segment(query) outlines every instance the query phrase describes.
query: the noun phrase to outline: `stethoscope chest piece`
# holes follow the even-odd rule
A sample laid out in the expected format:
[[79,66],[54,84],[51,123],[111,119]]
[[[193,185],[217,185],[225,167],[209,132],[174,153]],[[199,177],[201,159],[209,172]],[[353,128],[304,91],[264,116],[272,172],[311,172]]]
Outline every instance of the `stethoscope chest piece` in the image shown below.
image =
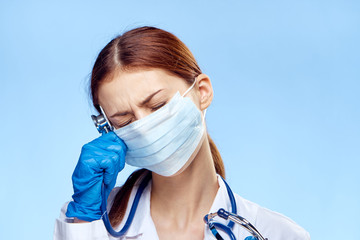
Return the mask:
[[[222,236],[218,233],[217,229],[221,230],[227,234],[231,240],[237,240],[232,230],[234,223],[238,224],[249,232],[250,232],[252,236],[246,237],[245,240],[269,240],[263,237],[260,233],[249,221],[237,214],[237,210],[236,203],[234,196],[229,186],[223,178],[223,180],[226,186],[231,204],[232,212],[229,212],[222,208],[221,208],[216,212],[207,214],[204,218],[204,222],[208,225],[210,230],[217,240],[223,240]],[[230,222],[226,225],[215,221],[214,217],[219,217],[229,221]]]

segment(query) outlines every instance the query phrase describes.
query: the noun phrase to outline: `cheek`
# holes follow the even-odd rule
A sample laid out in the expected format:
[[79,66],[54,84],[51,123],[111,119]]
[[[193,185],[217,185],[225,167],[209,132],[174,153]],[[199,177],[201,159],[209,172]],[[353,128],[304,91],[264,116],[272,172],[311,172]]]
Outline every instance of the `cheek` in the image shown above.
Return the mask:
[[192,93],[188,93],[186,97],[189,97],[198,109],[201,110],[200,107],[200,101],[199,96],[194,92],[190,92]]

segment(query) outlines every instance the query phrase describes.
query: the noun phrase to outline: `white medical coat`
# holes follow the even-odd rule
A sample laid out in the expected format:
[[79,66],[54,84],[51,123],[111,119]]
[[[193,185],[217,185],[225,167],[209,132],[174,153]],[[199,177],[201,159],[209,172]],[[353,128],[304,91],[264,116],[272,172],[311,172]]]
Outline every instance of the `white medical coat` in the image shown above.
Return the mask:
[[[65,217],[68,202],[62,207],[60,217],[55,221],[54,240],[105,240],[120,239],[122,240],[129,239],[155,240],[159,239],[156,230],[155,226],[150,214],[150,203],[151,181],[144,191],[139,203],[133,222],[130,227],[125,236],[118,238],[114,238],[108,234],[102,220],[99,220],[88,223],[72,223],[73,219]],[[290,219],[281,214],[275,212],[262,207],[243,198],[234,193],[237,206],[237,213],[252,223],[262,235],[270,240],[310,240],[310,234]],[[231,205],[225,184],[220,176],[218,177],[219,188],[210,211],[211,213],[216,212],[219,208],[223,208],[228,211],[231,211]],[[238,240],[242,240],[246,237],[251,235],[245,230],[236,223],[232,231]],[[130,196],[126,213],[123,222],[116,230],[119,231],[122,227],[127,218],[132,203],[138,187],[137,184],[133,189]],[[215,239],[208,227],[205,225],[204,235],[204,239]],[[113,199],[120,188],[114,188],[110,194],[108,206],[111,206]],[[228,224],[226,220],[217,217],[218,221],[224,224]],[[224,239],[228,239],[226,234],[218,230]]]

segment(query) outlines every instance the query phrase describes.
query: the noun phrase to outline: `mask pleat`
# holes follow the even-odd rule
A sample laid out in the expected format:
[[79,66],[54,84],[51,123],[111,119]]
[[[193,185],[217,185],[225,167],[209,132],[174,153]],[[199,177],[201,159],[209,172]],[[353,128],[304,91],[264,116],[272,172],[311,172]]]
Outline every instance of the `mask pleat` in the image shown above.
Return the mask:
[[[199,145],[205,130],[205,125],[202,116],[202,114],[190,98],[181,96],[178,91],[167,104],[158,110],[143,118],[115,131],[116,134],[124,141],[128,148],[125,158],[126,163],[133,166],[145,168],[149,170],[164,176],[171,176],[184,166]],[[193,84],[190,89],[195,85]]]

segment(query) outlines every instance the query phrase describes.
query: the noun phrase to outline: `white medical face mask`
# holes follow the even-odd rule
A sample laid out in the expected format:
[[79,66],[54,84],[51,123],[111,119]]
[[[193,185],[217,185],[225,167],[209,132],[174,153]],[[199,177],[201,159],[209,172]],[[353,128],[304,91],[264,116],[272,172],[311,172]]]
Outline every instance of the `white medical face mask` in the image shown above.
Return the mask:
[[169,102],[161,108],[147,116],[128,125],[114,131],[118,137],[124,141],[128,148],[125,159],[127,164],[138,167],[147,169],[163,176],[171,176],[178,172],[186,163],[199,145],[205,130],[205,126],[202,114],[190,98],[184,97],[194,86],[195,83],[181,96],[178,91]]

